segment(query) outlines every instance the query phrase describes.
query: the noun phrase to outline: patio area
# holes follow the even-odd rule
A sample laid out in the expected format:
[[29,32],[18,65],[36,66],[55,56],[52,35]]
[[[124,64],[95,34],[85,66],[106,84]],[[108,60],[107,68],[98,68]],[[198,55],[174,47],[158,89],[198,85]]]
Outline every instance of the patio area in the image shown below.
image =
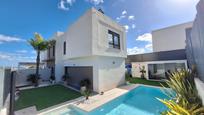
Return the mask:
[[70,89],[64,86],[60,85],[53,85],[51,86],[41,87],[37,88],[21,90],[19,99],[15,102],[15,110],[18,110],[33,106],[36,106],[36,108],[38,111],[55,105],[78,98],[79,97],[81,97],[81,94],[78,92]]

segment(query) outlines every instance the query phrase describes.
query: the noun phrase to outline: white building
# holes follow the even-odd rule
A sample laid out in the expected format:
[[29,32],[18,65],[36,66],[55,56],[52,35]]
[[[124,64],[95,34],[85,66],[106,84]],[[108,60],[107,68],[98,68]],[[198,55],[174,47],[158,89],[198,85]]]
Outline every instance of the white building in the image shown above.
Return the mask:
[[153,52],[167,51],[176,50],[185,49],[186,45],[186,29],[191,28],[192,28],[193,22],[189,22],[185,23],[168,27],[157,30],[155,30],[152,32],[152,36]]
[[181,24],[153,31],[152,33],[153,53],[152,53],[133,55],[128,56],[127,63],[131,64],[132,68],[132,76],[135,77],[141,77],[141,69],[143,65],[146,71],[145,75],[146,79],[159,80],[168,78],[168,73],[178,70],[185,69],[189,68],[188,67],[187,63],[186,50],[185,51],[186,43],[186,38],[188,34],[189,34],[187,30],[190,28],[192,28],[193,22],[189,22],[187,23]]
[[109,90],[125,83],[125,58],[127,57],[126,44],[126,40],[125,29],[109,18],[102,13],[93,8],[88,11],[78,20],[73,24],[72,24],[66,32],[62,33],[58,33],[52,38],[56,40],[56,43],[52,51],[47,52],[54,52],[51,60],[47,56],[44,60],[48,62],[47,64],[52,62],[53,63],[48,65],[55,65],[51,68],[55,68],[55,76],[57,81],[61,81],[62,76],[68,72],[70,83],[68,80],[68,84],[74,87],[79,88],[79,84],[82,79],[88,78],[92,83],[92,87],[94,91],[99,92]]

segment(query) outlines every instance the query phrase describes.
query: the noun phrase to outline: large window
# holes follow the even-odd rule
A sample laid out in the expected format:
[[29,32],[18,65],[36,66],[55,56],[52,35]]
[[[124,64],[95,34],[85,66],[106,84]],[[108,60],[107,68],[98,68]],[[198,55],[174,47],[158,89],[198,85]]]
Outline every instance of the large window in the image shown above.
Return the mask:
[[66,55],[66,42],[64,42],[63,47],[63,54]]
[[108,35],[109,47],[112,48],[120,49],[120,35],[110,30],[108,30]]

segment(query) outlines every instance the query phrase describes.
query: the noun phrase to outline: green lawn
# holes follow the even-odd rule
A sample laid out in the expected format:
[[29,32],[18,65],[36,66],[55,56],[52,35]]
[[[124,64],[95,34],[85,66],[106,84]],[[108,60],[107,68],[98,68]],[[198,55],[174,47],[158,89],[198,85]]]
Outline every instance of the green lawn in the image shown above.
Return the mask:
[[[159,82],[159,81],[150,81],[151,80],[141,79],[141,78],[132,78],[132,77],[126,77],[126,81],[129,81],[130,83],[133,83],[133,84],[144,84],[144,85],[161,86],[162,87],[162,85],[166,87],[168,87],[167,84],[165,82]],[[162,84],[162,85],[161,84]]]
[[15,110],[17,110],[36,105],[37,110],[41,110],[54,105],[62,103],[66,101],[67,101],[80,97],[81,95],[80,93],[72,90],[60,85],[52,85],[54,86],[50,86],[38,88],[33,89],[23,90],[20,93],[20,98],[16,101],[15,106]]

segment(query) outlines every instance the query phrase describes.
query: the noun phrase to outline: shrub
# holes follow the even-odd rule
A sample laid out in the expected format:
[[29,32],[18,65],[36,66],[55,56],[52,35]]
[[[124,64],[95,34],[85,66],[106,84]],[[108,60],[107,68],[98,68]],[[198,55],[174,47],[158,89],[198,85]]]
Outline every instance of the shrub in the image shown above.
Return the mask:
[[85,86],[87,89],[90,88],[91,83],[89,79],[85,79],[80,81],[80,85],[81,87]]
[[197,91],[196,86],[194,81],[195,73],[188,70],[181,70],[183,71],[171,73],[170,79],[166,81],[167,85],[172,89],[172,91],[168,90],[166,90],[167,95],[172,99],[168,100],[165,99],[163,100],[161,99],[157,99],[159,100],[169,108],[169,110],[164,112],[165,114],[170,115],[200,115],[204,114],[204,108],[202,105],[202,103]]
[[85,95],[86,100],[88,100],[91,93],[91,90],[87,89],[81,92],[81,93],[84,97]]
[[64,74],[62,77],[62,81],[67,81],[69,77],[69,75],[68,74]]
[[37,84],[39,79],[41,78],[38,76],[35,75],[37,74],[31,74],[27,76],[27,81],[31,82],[33,84]]
[[50,79],[53,81],[57,80],[56,79],[54,74],[51,74]]

